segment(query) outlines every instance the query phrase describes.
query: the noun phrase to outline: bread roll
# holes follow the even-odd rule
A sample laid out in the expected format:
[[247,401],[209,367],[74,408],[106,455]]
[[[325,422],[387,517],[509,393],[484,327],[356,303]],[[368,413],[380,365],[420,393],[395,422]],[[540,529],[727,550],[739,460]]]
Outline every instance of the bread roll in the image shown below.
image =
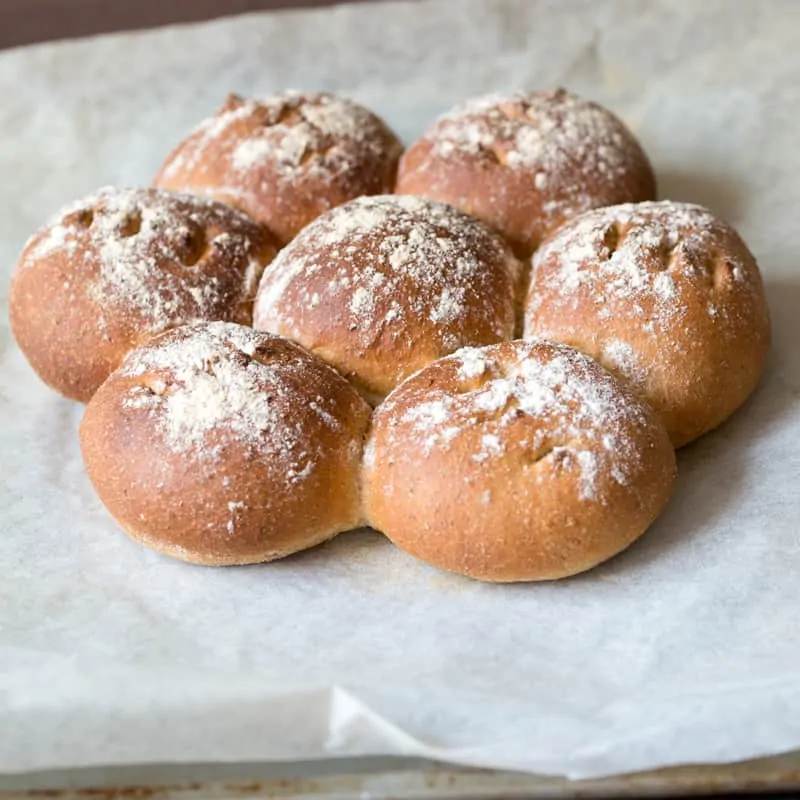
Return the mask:
[[231,565],[267,561],[310,547],[360,523],[358,471],[370,410],[354,389],[332,369],[287,340],[233,324],[218,322],[187,326],[165,333],[130,354],[90,400],[80,427],[80,442],[87,471],[102,502],[131,537],[160,552],[186,561],[210,565]]
[[467,348],[432,364],[401,384],[375,412],[365,456],[363,487],[366,519],[401,548],[433,566],[482,580],[502,582],[558,579],[587,570],[627,547],[648,528],[668,500],[677,470],[668,436],[655,414],[620,382],[590,358],[566,346],[554,343],[513,341],[482,348]]
[[210,196],[244,210],[275,233],[284,245],[304,226],[324,212],[355,197],[393,191],[402,144],[382,120],[363,107],[333,94],[289,91],[259,100],[248,100],[231,94],[218,112],[205,121],[172,151],[155,179],[155,185]]
[[411,197],[382,196],[359,198],[320,217],[283,250],[259,285],[253,326],[289,337],[328,361],[353,382],[366,398],[376,402],[408,375],[437,358],[464,346],[496,342],[513,337],[520,266],[500,237],[478,221],[446,205]]
[[588,353],[631,384],[659,413],[677,448],[719,425],[745,402],[759,380],[770,344],[770,321],[758,265],[742,240],[731,227],[700,206],[665,201],[619,206],[589,212],[556,232],[535,255],[525,312],[525,335],[560,340]]
[[250,324],[252,316],[252,302],[261,273],[277,252],[276,244],[267,231],[244,215],[220,203],[161,190],[104,188],[64,209],[36,233],[25,246],[12,281],[9,298],[11,327],[22,351],[42,380],[69,398],[86,402],[131,348],[157,333],[192,320],[226,320]]
[[647,157],[632,133],[613,114],[601,106],[561,90],[496,94],[475,98],[440,117],[427,132],[405,152],[399,168],[397,192],[420,195],[447,202],[483,220],[503,234],[521,257],[532,253],[545,235],[573,216],[593,208],[624,202],[655,199],[655,178]]

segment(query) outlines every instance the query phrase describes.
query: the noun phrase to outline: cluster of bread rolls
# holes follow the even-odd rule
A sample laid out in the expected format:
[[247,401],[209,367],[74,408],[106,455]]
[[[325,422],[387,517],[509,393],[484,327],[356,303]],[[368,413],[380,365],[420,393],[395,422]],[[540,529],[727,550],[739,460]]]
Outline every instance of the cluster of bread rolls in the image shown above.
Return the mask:
[[234,96],[172,151],[149,189],[103,189],[62,211],[27,241],[9,291],[11,326],[21,349],[42,380],[69,398],[87,403],[79,434],[86,469],[103,503],[128,534],[153,549],[187,561],[213,565],[247,564],[279,558],[361,525],[372,525],[409,554],[441,568],[488,581],[554,580],[589,569],[627,547],[649,527],[670,497],[676,473],[675,450],[721,423],[742,405],[759,380],[770,341],[770,323],[757,263],[735,231],[702,207],[656,199],[656,178],[641,145],[618,118],[597,104],[560,90],[483,96],[445,113],[408,150],[373,112],[332,94],[288,92],[256,101]]

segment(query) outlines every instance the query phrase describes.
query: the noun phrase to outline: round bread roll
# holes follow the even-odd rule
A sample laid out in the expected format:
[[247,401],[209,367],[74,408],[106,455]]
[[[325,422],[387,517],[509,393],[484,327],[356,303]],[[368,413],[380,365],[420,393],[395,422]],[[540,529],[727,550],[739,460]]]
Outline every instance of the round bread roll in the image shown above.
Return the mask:
[[601,106],[561,90],[545,92],[519,92],[475,98],[440,117],[422,138],[412,144],[403,156],[398,173],[397,192],[420,195],[447,202],[483,220],[503,234],[521,257],[531,254],[547,234],[568,219],[590,209],[613,204],[655,199],[656,186],[652,168],[639,143],[618,118]]
[[161,190],[104,188],[64,209],[29,240],[21,256],[10,289],[10,323],[17,342],[38,376],[55,390],[71,398],[85,403],[130,349],[158,332],[194,320],[226,320],[250,324],[252,317],[252,303],[262,271],[277,252],[276,244],[264,228],[240,213],[220,203]]
[[655,414],[620,382],[590,358],[567,346],[545,342],[512,341],[481,348],[467,348],[432,364],[400,385],[374,413],[364,461],[363,484],[365,511],[369,523],[410,554],[437,567],[482,580],[503,582],[559,579],[587,570],[625,549],[649,527],[669,498],[676,472],[675,457],[667,435]]
[[570,222],[552,236],[534,256],[524,322],[525,336],[563,341],[591,355],[630,384],[660,414],[677,448],[717,426],[745,402],[759,380],[770,344],[770,321],[759,270],[753,257],[735,231],[703,207],[664,201],[655,203],[630,204],[592,211]]
[[292,342],[231,323],[198,323],[168,331],[132,352],[89,401],[80,428],[80,443],[88,475],[106,508],[132,538],[157,551],[186,561],[209,565],[233,565],[269,561],[315,545],[360,524],[358,477],[362,448],[371,409],[341,376]]
[[520,265],[500,237],[478,221],[446,205],[411,197],[380,196],[359,198],[318,218],[281,252],[259,286],[254,314],[254,327],[285,335],[325,359],[352,381],[368,400],[377,401],[414,371],[462,346],[488,344],[514,336]]
[[402,144],[379,117],[357,104],[331,94],[291,91],[258,100],[248,100],[231,94],[216,115],[206,120],[172,151],[154,181],[157,186],[210,196],[241,209],[268,227],[285,245],[299,230],[322,213],[353,198],[393,191]]

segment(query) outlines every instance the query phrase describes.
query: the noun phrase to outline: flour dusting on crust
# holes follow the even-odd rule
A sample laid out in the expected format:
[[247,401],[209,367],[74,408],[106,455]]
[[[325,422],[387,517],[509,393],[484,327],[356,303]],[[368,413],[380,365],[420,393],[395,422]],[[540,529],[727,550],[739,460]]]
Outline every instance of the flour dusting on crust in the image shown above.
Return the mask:
[[75,299],[77,291],[83,291],[96,306],[100,329],[116,326],[122,318],[136,327],[151,334],[184,322],[209,319],[236,319],[242,315],[242,305],[252,300],[265,263],[274,252],[266,233],[245,215],[213,201],[156,189],[119,189],[107,187],[66,207],[31,239],[22,258],[22,268],[34,269],[44,260],[59,257],[65,260],[65,299]]
[[282,251],[261,283],[256,301],[255,326],[283,333],[304,343],[309,331],[322,324],[318,307],[326,312],[325,327],[332,321],[360,346],[368,349],[379,341],[401,341],[413,351],[416,336],[433,342],[445,353],[474,342],[474,330],[491,342],[512,337],[514,326],[514,299],[520,266],[500,238],[484,225],[449,206],[409,196],[361,197],[318,218]]
[[379,118],[356,103],[329,93],[289,91],[263,98],[246,100],[233,94],[217,114],[201,123],[189,136],[163,168],[162,178],[168,180],[203,169],[203,163],[213,155],[214,162],[221,160],[230,167],[231,188],[242,189],[241,181],[234,179],[254,170],[266,170],[277,179],[291,181],[300,173],[311,174],[323,182],[332,182],[359,170],[384,170],[387,163],[395,162],[402,148],[399,142]]
[[[598,104],[559,89],[552,91],[519,91],[506,94],[491,94],[467,101],[438,118],[421,140],[422,148],[411,147],[422,155],[412,168],[422,182],[431,182],[433,196],[447,198],[458,186],[458,177],[450,189],[447,182],[468,164],[481,175],[480,164],[497,175],[491,183],[493,212],[503,217],[505,205],[521,202],[529,203],[531,197],[540,196],[539,213],[546,220],[560,220],[607,203],[644,198],[630,196],[621,187],[639,185],[642,174],[651,172],[646,157],[634,137],[617,117]],[[520,187],[517,178],[525,175],[528,199],[505,194],[513,186]],[[504,170],[518,176],[505,183],[501,174]]]
[[653,353],[680,352],[707,328],[742,325],[761,293],[757,266],[734,231],[701,206],[669,201],[619,205],[591,211],[567,224],[542,245],[532,259],[532,274],[525,310],[525,335],[581,342],[604,363],[641,386],[646,379],[648,356],[638,352],[644,342]]
[[511,168],[532,171],[540,189],[545,189],[555,174],[578,161],[588,171],[600,173],[612,178],[622,176],[628,167],[629,158],[625,148],[629,146],[630,135],[619,120],[601,106],[561,90],[548,92],[517,92],[506,94],[492,94],[469,100],[437,119],[432,137],[436,154],[448,156],[455,152],[472,155],[489,150],[497,160]]
[[[290,485],[304,480],[315,470],[321,454],[320,431],[343,433],[339,407],[331,387],[342,380],[335,372],[292,343],[275,336],[230,323],[220,322],[181,327],[130,353],[118,373],[127,378],[133,378],[122,402],[124,408],[143,410],[152,415],[165,442],[174,453],[190,453],[202,462],[215,462],[221,449],[232,442],[248,449],[256,458],[269,459]],[[309,408],[314,424],[304,426],[298,422],[297,408]]]
[[652,423],[645,410],[614,378],[590,358],[567,346],[539,341],[514,341],[482,348],[464,348],[428,368],[399,387],[376,412],[381,424],[388,424],[388,442],[407,441],[407,448],[424,456],[454,447],[463,447],[465,438],[477,446],[471,458],[481,469],[490,469],[493,461],[512,457],[536,469],[531,480],[543,480],[565,472],[576,476],[580,500],[602,502],[601,481],[627,485],[634,482],[642,467],[640,451],[635,444],[635,436]]

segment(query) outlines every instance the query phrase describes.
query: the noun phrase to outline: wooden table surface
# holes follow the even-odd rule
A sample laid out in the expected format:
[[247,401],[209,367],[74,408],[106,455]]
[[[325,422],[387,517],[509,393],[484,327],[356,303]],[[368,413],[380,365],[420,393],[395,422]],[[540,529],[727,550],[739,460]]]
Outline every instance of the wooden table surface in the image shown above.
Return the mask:
[[306,7],[333,4],[337,0],[0,0],[0,49],[47,40],[81,36],[110,31],[151,27],[178,22],[188,22],[253,11],[290,7]]

